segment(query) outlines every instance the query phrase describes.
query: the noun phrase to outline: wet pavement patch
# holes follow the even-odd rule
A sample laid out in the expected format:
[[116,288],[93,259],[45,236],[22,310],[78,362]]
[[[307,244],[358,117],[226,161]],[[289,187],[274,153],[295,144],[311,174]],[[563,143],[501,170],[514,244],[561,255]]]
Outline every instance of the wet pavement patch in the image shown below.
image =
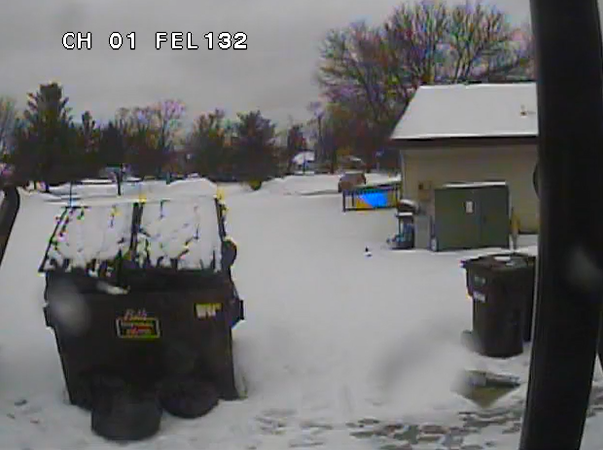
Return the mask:
[[[482,444],[475,444],[475,436],[479,436],[483,430],[491,426],[503,427],[501,433],[505,435],[517,434],[521,431],[524,403],[524,399],[520,398],[508,406],[472,411],[464,411],[457,414],[459,425],[454,426],[432,423],[417,424],[392,421],[382,421],[372,418],[361,419],[355,422],[346,424],[352,436],[361,439],[376,441],[378,450],[423,450],[427,449],[442,450],[488,450],[496,448],[496,443],[488,440]],[[589,416],[592,417],[603,410],[603,386],[595,385],[592,390]],[[471,436],[471,444],[465,441]]]

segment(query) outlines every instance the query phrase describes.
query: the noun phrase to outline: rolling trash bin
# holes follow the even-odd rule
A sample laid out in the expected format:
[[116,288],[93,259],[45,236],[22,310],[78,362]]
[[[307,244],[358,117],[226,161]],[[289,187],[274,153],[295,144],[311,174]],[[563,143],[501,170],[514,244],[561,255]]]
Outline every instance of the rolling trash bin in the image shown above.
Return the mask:
[[523,352],[523,344],[531,339],[536,257],[519,253],[500,253],[502,254],[489,255],[463,261],[462,266],[466,269],[467,287],[473,305],[473,328],[471,336],[476,351],[487,356],[503,358],[515,356]]
[[157,432],[162,410],[183,418],[198,417],[206,413],[221,399],[229,400],[239,398],[235,384],[231,328],[243,319],[243,302],[239,297],[231,275],[231,267],[236,257],[236,244],[226,235],[224,205],[217,199],[201,197],[187,200],[133,201],[118,204],[66,207],[58,220],[40,268],[46,279],[44,311],[47,325],[54,331],[70,403],[92,410],[92,430],[108,439],[120,441],[143,439]]

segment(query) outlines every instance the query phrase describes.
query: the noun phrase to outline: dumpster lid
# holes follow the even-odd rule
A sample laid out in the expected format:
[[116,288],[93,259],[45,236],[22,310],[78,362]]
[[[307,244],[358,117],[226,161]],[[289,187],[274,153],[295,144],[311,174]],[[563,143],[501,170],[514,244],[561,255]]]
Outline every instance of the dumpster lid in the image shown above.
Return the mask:
[[531,255],[513,252],[515,253],[502,253],[482,256],[462,261],[462,266],[465,268],[475,266],[489,269],[490,270],[512,270],[529,267],[535,265],[535,257]]
[[40,267],[39,272],[59,271],[69,272],[76,268],[90,270],[91,266],[118,259],[131,261],[136,268],[173,268],[175,260],[178,268],[185,269],[220,270],[222,239],[220,232],[219,215],[215,208],[221,203],[210,197],[195,197],[195,198],[118,202],[107,204],[66,206],[59,216]]

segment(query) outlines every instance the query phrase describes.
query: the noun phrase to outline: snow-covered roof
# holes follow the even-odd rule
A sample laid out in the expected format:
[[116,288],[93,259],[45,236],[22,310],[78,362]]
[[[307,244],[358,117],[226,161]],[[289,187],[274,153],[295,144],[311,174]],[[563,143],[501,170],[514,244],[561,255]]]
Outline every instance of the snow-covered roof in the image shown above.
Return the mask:
[[314,162],[315,160],[315,156],[314,152],[308,151],[297,153],[292,159],[293,164],[302,165],[309,162]]
[[523,83],[420,86],[405,113],[391,134],[391,140],[417,140],[462,137],[533,137],[538,135],[536,87],[535,83],[527,82]]

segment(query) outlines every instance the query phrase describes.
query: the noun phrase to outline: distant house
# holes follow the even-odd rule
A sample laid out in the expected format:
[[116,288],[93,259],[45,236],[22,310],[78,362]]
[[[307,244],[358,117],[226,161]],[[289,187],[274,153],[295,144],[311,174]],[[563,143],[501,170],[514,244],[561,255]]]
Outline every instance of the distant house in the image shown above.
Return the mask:
[[292,162],[293,170],[298,172],[315,171],[315,153],[311,151],[303,151],[298,153],[292,158]]
[[120,166],[110,166],[100,169],[98,173],[98,177],[102,179],[108,179],[115,180],[119,173],[123,178],[132,177],[132,169],[127,165],[122,165]]
[[506,181],[510,189],[511,203],[520,218],[522,232],[535,232],[538,227],[538,203],[533,184],[533,174],[537,158],[537,116],[536,87],[534,83],[515,83],[511,84],[489,84],[426,86],[420,87],[390,137],[392,145],[400,150],[402,170],[404,196],[429,205],[435,188],[449,183],[462,182]]

